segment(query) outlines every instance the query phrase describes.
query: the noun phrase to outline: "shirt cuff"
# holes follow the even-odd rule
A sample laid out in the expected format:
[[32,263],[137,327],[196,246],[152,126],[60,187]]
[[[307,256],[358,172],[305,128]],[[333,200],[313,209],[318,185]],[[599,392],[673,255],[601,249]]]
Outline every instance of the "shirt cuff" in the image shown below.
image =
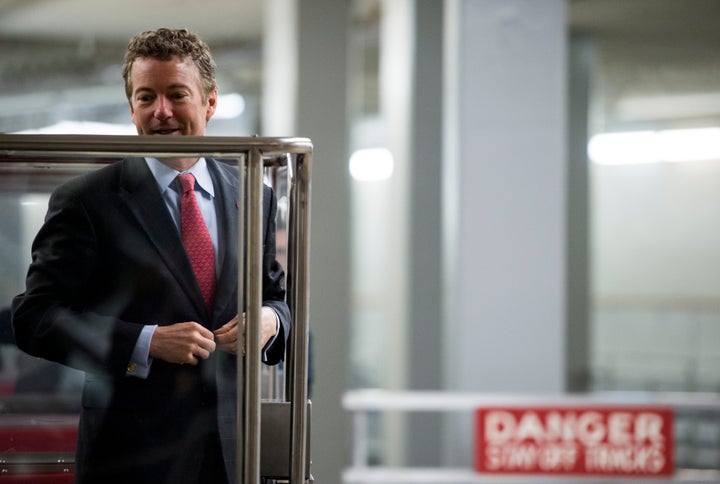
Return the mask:
[[266,343],[262,350],[262,361],[266,363],[268,359],[267,356],[267,351],[275,342],[279,334],[280,324],[279,317],[277,313],[273,308],[266,306],[263,307],[271,310],[275,317],[276,325],[276,332],[274,336]]
[[149,356],[150,343],[157,325],[145,325],[141,331],[132,354],[128,365],[126,375],[144,379],[148,377],[153,358]]

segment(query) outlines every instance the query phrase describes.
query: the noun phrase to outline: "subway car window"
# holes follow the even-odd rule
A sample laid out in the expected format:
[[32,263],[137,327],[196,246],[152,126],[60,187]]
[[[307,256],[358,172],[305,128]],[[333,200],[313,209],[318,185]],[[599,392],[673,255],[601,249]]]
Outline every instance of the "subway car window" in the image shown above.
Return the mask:
[[47,163],[37,166],[25,160],[10,162],[0,159],[0,224],[3,228],[0,246],[0,257],[3,269],[0,274],[1,307],[0,316],[0,451],[3,455],[2,472],[6,480],[25,479],[21,482],[47,482],[42,479],[51,479],[55,482],[71,482],[77,434],[77,425],[84,374],[80,371],[64,365],[32,356],[18,349],[11,323],[11,303],[13,298],[24,291],[26,273],[31,260],[31,244],[43,222],[51,193],[56,187],[72,178],[95,169],[105,163],[68,165]]
[[82,381],[82,374],[67,367],[29,356],[17,349],[11,325],[11,312],[10,303],[15,296],[23,291],[25,274],[31,259],[31,243],[43,221],[52,190],[69,179],[96,168],[99,164],[78,165],[70,168],[59,165],[52,169],[49,165],[34,169],[31,164],[12,164],[0,163],[0,222],[3,228],[0,255],[4,270],[0,274],[3,305],[0,310],[2,355],[0,370],[0,390],[4,397],[25,396],[48,404],[51,411],[53,400],[68,402],[78,399]]

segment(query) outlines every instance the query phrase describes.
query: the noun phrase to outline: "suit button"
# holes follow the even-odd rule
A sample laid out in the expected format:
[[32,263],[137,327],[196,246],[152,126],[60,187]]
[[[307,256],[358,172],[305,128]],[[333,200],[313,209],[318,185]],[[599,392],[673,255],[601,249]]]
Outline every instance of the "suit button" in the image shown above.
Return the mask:
[[127,370],[129,373],[133,373],[135,372],[137,368],[135,363],[133,362],[132,362],[127,366]]

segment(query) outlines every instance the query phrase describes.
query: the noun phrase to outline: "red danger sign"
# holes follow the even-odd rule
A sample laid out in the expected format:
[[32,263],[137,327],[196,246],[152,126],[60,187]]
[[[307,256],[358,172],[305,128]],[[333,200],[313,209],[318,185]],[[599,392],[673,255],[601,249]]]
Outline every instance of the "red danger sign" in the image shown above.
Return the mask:
[[531,408],[481,408],[476,411],[476,452],[475,467],[478,472],[503,473],[585,474],[623,476],[671,476],[674,470],[673,453],[673,410],[664,407],[606,406],[583,408],[572,407],[552,408],[545,407]]

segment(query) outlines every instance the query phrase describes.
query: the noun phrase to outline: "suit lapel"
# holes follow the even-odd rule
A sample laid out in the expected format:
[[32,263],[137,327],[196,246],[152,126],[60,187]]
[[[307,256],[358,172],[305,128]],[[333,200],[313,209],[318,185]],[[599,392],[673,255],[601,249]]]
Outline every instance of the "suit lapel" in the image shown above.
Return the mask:
[[[238,211],[238,179],[228,167],[219,166],[222,162],[207,159],[208,167],[216,189],[215,205],[218,224],[219,249],[220,253],[219,262],[221,268],[218,281],[214,310],[214,314],[218,325],[224,324],[223,319],[228,316],[232,317],[236,312],[237,297]],[[229,306],[233,309],[232,314],[223,316]]]
[[120,196],[139,223],[153,244],[169,270],[174,276],[200,314],[207,318],[207,312],[197,285],[192,269],[176,227],[169,214],[159,191],[155,180],[145,162],[142,158],[132,158],[124,161],[120,180]]

